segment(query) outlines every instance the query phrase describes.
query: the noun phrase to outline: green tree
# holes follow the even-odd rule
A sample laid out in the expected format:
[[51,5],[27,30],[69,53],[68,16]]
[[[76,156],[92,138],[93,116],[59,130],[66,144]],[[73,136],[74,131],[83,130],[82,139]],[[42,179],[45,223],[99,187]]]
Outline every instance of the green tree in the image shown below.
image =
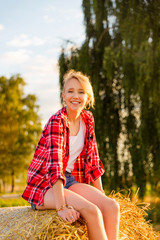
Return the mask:
[[[107,78],[103,64],[103,60],[105,51],[105,48],[109,46],[111,42],[111,37],[109,33],[109,23],[108,19],[109,13],[108,9],[106,7],[106,2],[102,0],[99,1],[83,1],[82,5],[84,13],[84,21],[86,29],[86,39],[80,49],[71,49],[71,53],[68,55],[64,48],[59,60],[60,72],[61,80],[65,70],[65,71],[71,68],[82,71],[83,72],[90,76],[94,90],[95,98],[95,108],[93,112],[95,119],[96,124],[95,128],[98,142],[100,155],[106,169],[106,174],[103,178],[104,182],[108,185],[108,187],[116,189],[118,187],[119,177],[119,162],[117,152],[118,145],[117,144],[117,136],[119,135],[121,126],[120,125],[118,108],[119,102],[119,96],[116,95],[112,89],[112,85],[111,80]],[[108,1],[108,5],[112,5],[112,1]],[[59,82],[62,84],[62,81]]]
[[160,117],[158,113],[159,100],[158,96],[160,91],[160,76],[159,72],[160,56],[159,46],[160,46],[159,36],[160,22],[160,1],[116,1],[115,16],[116,14],[116,26],[119,30],[122,41],[119,44],[122,54],[122,66],[123,72],[122,85],[125,91],[125,107],[127,114],[125,120],[125,124],[127,132],[127,145],[128,145],[132,160],[132,169],[135,182],[140,188],[140,193],[142,197],[145,193],[146,183],[150,182],[153,189],[157,188],[158,184],[160,171],[159,150],[159,127]]
[[0,140],[0,178],[2,179],[6,176],[11,176],[12,186],[11,192],[15,191],[14,190],[15,182],[15,176],[21,172],[26,168],[28,159],[35,148],[39,135],[41,131],[41,125],[40,118],[38,115],[38,105],[36,104],[37,98],[33,95],[24,95],[24,89],[25,83],[23,79],[18,75],[10,77],[8,80],[6,77],[0,77]]
[[89,75],[91,79],[94,90],[96,103],[93,113],[96,121],[96,134],[99,147],[100,156],[106,168],[106,173],[103,177],[104,184],[111,190],[120,188],[131,187],[135,184],[140,188],[140,196],[144,197],[147,181],[151,184],[153,190],[158,189],[160,170],[160,162],[159,158],[160,150],[160,114],[158,110],[160,103],[159,92],[160,94],[160,73],[159,69],[160,61],[160,2],[156,1],[142,0],[143,1],[127,0],[123,1],[119,0],[114,1],[106,0],[84,0],[82,3],[86,33],[86,39],[80,48],[76,49],[72,47],[70,53],[64,49],[59,59],[61,86],[63,74],[69,69],[73,68]]

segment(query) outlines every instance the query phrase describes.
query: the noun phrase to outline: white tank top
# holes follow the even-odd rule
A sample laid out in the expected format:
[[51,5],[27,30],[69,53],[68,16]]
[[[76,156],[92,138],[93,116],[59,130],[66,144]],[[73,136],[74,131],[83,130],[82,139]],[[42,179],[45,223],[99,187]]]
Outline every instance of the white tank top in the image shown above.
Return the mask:
[[82,151],[83,150],[85,137],[86,131],[86,127],[84,122],[81,116],[80,117],[80,128],[78,134],[75,136],[70,136],[70,151],[68,164],[66,170],[68,172],[72,172],[72,171],[74,168],[74,164],[76,160],[76,159]]

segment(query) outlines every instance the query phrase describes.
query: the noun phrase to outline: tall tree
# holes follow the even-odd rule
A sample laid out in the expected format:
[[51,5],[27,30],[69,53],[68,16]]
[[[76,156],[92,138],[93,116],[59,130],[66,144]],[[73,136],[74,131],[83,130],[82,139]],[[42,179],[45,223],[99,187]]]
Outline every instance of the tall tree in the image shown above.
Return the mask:
[[59,60],[61,81],[65,72],[71,68],[82,71],[90,76],[94,90],[96,103],[93,113],[96,120],[96,134],[100,152],[100,156],[106,168],[106,174],[103,178],[105,185],[111,189],[130,187],[135,184],[139,187],[142,198],[145,193],[146,183],[149,181],[154,189],[158,185],[160,170],[159,152],[160,136],[160,115],[158,109],[160,102],[159,98],[160,88],[160,75],[159,71],[160,57],[160,2],[147,0],[141,1],[133,0],[117,1],[103,0],[85,0],[81,2],[84,15],[84,21],[86,32],[86,39],[79,49],[72,48],[69,54],[64,48]]
[[160,172],[159,151],[158,144],[159,146],[159,128],[157,124],[160,120],[160,118],[157,113],[159,102],[158,96],[159,94],[160,77],[158,67],[160,60],[159,49],[160,43],[159,38],[160,20],[160,2],[156,1],[116,1],[116,27],[119,29],[122,41],[121,47],[123,54],[123,62],[122,67],[124,76],[123,79],[123,85],[125,92],[125,107],[128,114],[126,118],[127,142],[131,154],[133,174],[135,178],[135,182],[141,189],[140,194],[144,196],[147,181],[149,181],[153,187],[157,185],[158,181],[158,176]]

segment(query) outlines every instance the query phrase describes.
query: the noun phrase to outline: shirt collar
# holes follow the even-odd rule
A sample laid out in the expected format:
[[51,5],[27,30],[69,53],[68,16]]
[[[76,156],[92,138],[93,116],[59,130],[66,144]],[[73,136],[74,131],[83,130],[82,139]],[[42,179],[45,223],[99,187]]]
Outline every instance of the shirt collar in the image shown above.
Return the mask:
[[[85,123],[86,124],[87,124],[87,120],[92,120],[92,116],[91,112],[84,110],[82,110],[81,113],[83,119]],[[69,123],[70,125],[69,121],[66,109],[66,107],[63,107],[61,110],[61,116],[64,120],[66,124],[67,127],[69,127]]]
[[63,107],[61,111],[61,116],[66,124],[66,125],[69,129],[69,121],[66,109],[66,107]]

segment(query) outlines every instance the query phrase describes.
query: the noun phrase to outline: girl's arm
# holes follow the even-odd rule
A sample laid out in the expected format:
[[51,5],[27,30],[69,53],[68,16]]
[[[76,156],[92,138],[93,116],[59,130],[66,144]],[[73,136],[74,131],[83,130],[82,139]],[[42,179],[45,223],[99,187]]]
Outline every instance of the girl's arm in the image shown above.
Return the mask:
[[59,179],[55,182],[55,183],[52,188],[53,188],[54,192],[54,196],[55,202],[57,213],[64,221],[73,222],[77,220],[80,216],[80,213],[74,209],[70,206],[67,206],[66,203],[64,193],[63,181]]
[[55,203],[56,205],[56,209],[58,209],[66,204],[65,201],[64,193],[63,184],[62,180],[58,179],[55,184],[54,184],[52,188],[53,188],[55,194],[54,195]]
[[101,191],[103,193],[105,193],[103,189],[101,177],[100,177],[93,182],[94,187],[95,187]]

